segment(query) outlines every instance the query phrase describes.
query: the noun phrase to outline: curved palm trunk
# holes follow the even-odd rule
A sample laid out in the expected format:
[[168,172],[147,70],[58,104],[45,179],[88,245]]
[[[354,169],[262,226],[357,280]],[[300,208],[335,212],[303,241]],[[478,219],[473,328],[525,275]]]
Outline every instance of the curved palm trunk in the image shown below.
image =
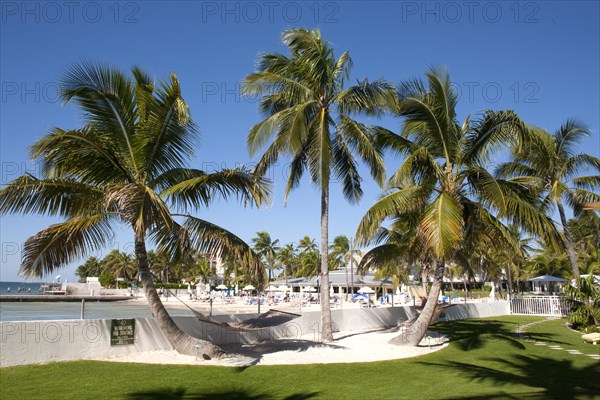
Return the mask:
[[328,342],[333,341],[333,333],[329,294],[329,280],[328,257],[328,224],[329,188],[327,184],[322,188],[321,199],[321,268],[320,277],[321,284],[320,288],[321,300],[321,321],[322,325],[321,330],[321,340],[324,342]]
[[[154,317],[162,331],[176,351],[182,354],[191,355],[202,354],[203,358],[208,359],[222,355],[223,351],[217,346],[203,340],[192,337],[181,330],[175,323],[166,310],[159,297],[154,284],[151,272],[148,267],[147,253],[146,249],[145,238],[135,238],[135,251],[139,270],[147,301]],[[200,345],[199,350],[194,346]]]
[[568,227],[564,209],[561,203],[558,201],[557,205],[563,228],[563,232],[565,237],[565,242],[567,249],[568,254],[572,268],[576,285],[578,285],[580,274],[577,262],[577,258],[572,239],[569,228]]
[[444,261],[437,261],[435,266],[433,283],[426,302],[425,306],[416,321],[409,326],[402,334],[392,339],[389,343],[397,345],[417,346],[426,334],[427,329],[431,322],[436,309],[438,297],[441,289],[444,267]]

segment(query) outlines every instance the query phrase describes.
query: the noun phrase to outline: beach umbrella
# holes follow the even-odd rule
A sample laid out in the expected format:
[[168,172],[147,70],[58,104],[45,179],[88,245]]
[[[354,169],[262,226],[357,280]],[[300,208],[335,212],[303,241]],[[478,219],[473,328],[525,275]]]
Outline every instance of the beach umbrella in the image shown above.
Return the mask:
[[366,286],[365,286],[359,289],[358,293],[363,294],[372,294],[376,292],[371,288]]
[[252,285],[250,284],[245,286],[241,289],[244,291],[251,291],[257,289]]
[[316,289],[314,287],[310,286],[306,287],[304,289],[305,292],[316,292]]
[[216,289],[220,290],[224,290],[228,289],[226,285],[222,284],[221,284],[217,286],[216,285]]

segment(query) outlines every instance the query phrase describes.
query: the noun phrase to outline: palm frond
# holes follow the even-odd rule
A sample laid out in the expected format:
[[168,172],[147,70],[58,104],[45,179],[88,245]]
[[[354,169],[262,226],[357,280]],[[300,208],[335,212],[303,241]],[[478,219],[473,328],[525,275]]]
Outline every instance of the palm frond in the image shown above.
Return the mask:
[[56,269],[60,268],[92,252],[100,249],[107,244],[112,236],[112,231],[110,227],[110,220],[104,213],[82,217],[74,217],[63,223],[55,224],[31,237],[26,241],[23,248],[20,274],[29,277],[35,277],[39,278],[52,273]]
[[57,215],[65,217],[80,215],[93,214],[99,211],[97,205],[103,198],[103,192],[92,186],[66,179],[38,179],[30,175],[24,175],[14,180],[4,188],[0,190],[0,215],[12,214],[16,213],[23,214]]
[[230,169],[195,177],[183,181],[171,186],[162,192],[160,196],[165,196],[177,209],[184,209],[191,207],[199,208],[208,206],[211,201],[218,195],[225,199],[235,195],[241,201],[247,204],[259,206],[263,205],[269,202],[271,193],[270,184],[263,178],[244,169]]

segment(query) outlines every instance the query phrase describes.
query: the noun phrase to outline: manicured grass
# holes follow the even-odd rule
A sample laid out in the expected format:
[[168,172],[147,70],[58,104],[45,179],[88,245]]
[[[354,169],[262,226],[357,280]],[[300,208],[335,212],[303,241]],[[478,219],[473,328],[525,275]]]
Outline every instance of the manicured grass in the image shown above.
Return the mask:
[[[395,361],[368,363],[291,366],[258,366],[243,368],[147,365],[97,362],[76,362],[6,368],[0,370],[0,398],[5,399],[191,399],[195,400],[219,398],[246,399],[309,399],[313,398],[356,399],[592,399],[600,398],[599,362],[585,356],[554,350],[518,339],[513,333],[518,325],[532,321],[538,318],[512,316],[451,322],[437,325],[435,329],[454,336],[448,348],[426,356]],[[561,321],[549,321],[535,326],[529,336],[533,339],[553,342],[579,349],[579,335],[560,326]]]

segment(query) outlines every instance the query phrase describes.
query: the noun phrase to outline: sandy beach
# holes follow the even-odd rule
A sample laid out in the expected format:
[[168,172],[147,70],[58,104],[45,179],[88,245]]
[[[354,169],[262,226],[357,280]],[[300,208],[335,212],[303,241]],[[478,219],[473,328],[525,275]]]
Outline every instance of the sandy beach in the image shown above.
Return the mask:
[[256,344],[224,348],[229,352],[225,356],[219,359],[208,360],[180,354],[175,351],[157,351],[134,354],[118,355],[90,358],[99,361],[124,362],[162,364],[176,364],[224,366],[275,365],[345,363],[368,362],[415,357],[441,350],[447,346],[447,339],[434,332],[429,332],[418,347],[400,346],[389,344],[389,340],[398,335],[397,329],[390,330],[368,331],[353,331],[339,332],[334,335],[334,342],[325,344],[314,341],[314,337],[310,334],[294,340],[287,340],[267,341]]

